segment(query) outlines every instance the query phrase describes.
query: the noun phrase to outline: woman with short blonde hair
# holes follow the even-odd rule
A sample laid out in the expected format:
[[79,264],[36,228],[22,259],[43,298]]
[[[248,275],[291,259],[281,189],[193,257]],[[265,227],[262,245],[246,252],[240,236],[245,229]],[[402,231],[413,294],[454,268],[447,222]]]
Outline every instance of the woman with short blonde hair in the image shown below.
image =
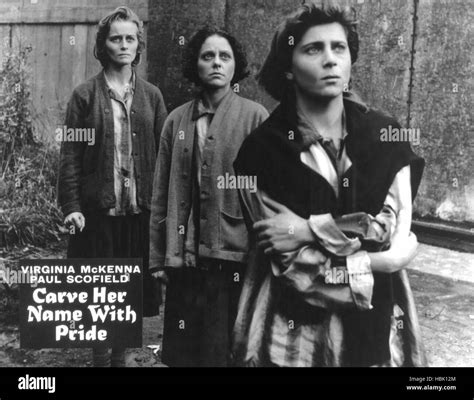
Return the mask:
[[[144,299],[143,316],[158,315],[160,300],[159,287],[148,272],[149,222],[153,175],[158,149],[160,133],[167,114],[162,95],[159,89],[138,76],[135,68],[139,62],[145,46],[143,35],[143,24],[132,10],[126,7],[119,7],[102,19],[99,23],[94,53],[104,68],[100,73],[75,88],[67,108],[65,123],[68,129],[92,129],[95,136],[94,143],[62,142],[58,183],[58,202],[65,216],[65,223],[74,227],[69,239],[68,257],[81,258],[143,258],[144,273],[143,277]],[[110,366],[108,347],[94,348],[94,366]],[[112,354],[112,366],[125,366],[123,345],[115,344]]]

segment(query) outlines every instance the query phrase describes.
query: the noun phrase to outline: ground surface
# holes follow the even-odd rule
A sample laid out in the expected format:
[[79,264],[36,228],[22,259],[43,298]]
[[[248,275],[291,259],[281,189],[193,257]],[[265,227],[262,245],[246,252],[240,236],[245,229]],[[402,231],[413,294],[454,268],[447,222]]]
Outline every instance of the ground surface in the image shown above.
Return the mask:
[[[409,270],[410,281],[415,295],[424,341],[431,366],[442,367],[457,367],[474,366],[474,259],[473,254],[463,253],[427,245],[420,245],[418,254]],[[17,290],[0,285],[0,367],[68,367],[72,366],[87,367],[91,365],[91,351],[87,349],[45,349],[39,350],[23,349],[19,348],[19,331],[17,321],[18,299]],[[128,349],[126,357],[127,367],[164,367],[160,360],[160,352],[155,352],[148,345],[161,345],[162,329],[163,325],[161,316],[143,319],[143,347],[139,349]],[[5,260],[27,258],[60,258],[64,256],[64,244],[59,243],[46,249],[40,249],[32,247],[20,249],[0,255]]]

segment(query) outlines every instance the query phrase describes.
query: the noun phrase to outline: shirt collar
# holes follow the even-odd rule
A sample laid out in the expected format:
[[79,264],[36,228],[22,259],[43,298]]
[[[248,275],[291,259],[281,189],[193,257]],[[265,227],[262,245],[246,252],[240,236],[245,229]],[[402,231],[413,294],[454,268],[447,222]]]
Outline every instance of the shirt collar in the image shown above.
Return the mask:
[[[128,84],[128,88],[125,92],[124,99],[134,94],[136,86],[136,74],[134,69],[132,69],[132,74],[130,80]],[[109,95],[114,98],[121,98],[117,92],[112,88],[108,79],[105,73],[105,70],[103,70],[103,74],[106,84]]]
[[[320,133],[314,126],[301,109],[296,105],[297,122],[297,126],[302,138],[302,144],[305,150],[311,146],[311,145],[324,140],[328,138],[323,137]],[[343,107],[342,122],[342,141],[344,141],[347,135],[345,111]]]
[[205,106],[203,100],[202,93],[199,94],[195,100],[193,107],[192,120],[194,121],[200,118],[205,115],[210,115],[212,118],[216,114],[217,110],[226,102],[229,97],[233,96],[233,91],[231,88],[223,97],[220,101],[215,111]]
[[216,112],[213,111],[209,108],[205,106],[203,101],[201,97],[198,97],[194,103],[192,115],[192,120],[194,121],[200,118],[205,115],[212,115]]

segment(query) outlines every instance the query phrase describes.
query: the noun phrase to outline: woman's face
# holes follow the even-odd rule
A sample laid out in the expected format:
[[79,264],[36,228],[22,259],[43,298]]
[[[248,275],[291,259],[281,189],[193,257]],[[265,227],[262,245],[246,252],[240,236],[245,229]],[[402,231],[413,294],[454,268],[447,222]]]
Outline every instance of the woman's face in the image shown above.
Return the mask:
[[314,98],[333,98],[341,95],[345,87],[349,82],[351,70],[351,58],[347,41],[347,36],[345,30],[341,24],[337,23],[332,23],[314,26],[308,29],[293,51],[292,64],[291,70],[297,91],[307,96]]
[[198,75],[204,88],[213,90],[218,89],[229,88],[235,71],[235,64],[234,55],[232,48],[227,39],[218,35],[212,35],[205,40],[201,47],[198,58],[197,67]]
[[105,42],[105,48],[111,63],[118,67],[122,67],[126,65],[131,65],[136,56],[138,47],[138,27],[134,22],[128,21],[116,21],[111,24],[108,36]]

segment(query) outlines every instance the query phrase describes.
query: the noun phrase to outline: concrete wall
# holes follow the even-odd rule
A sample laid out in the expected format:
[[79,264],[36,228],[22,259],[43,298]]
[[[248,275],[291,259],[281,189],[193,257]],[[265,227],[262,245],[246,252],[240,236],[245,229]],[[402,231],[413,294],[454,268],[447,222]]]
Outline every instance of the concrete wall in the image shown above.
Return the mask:
[[[361,43],[358,62],[353,67],[353,88],[370,104],[395,116],[402,125],[420,129],[420,145],[413,144],[414,150],[426,159],[427,165],[415,206],[417,215],[451,221],[474,223],[474,179],[471,175],[474,133],[472,126],[473,92],[474,8],[471,0],[341,0],[342,4],[351,5],[357,10]],[[301,0],[133,0],[124,1],[86,0],[79,5],[75,0],[44,0],[40,1],[4,0],[0,6],[0,56],[20,42],[33,48],[30,58],[32,95],[37,127],[43,137],[48,137],[62,121],[65,103],[76,85],[101,69],[92,54],[96,24],[103,15],[122,3],[131,6],[147,24],[147,52],[139,69],[140,73],[162,88],[169,110],[192,98],[193,88],[181,75],[182,53],[185,45],[195,31],[207,23],[219,25],[237,36],[246,47],[252,76],[241,83],[240,94],[260,102],[272,111],[276,103],[258,87],[254,78],[268,52],[272,35],[284,16],[301,4]],[[75,46],[69,45],[71,36],[75,37]]]
[[[414,150],[425,158],[427,163],[425,173],[415,205],[415,213],[420,216],[437,218],[449,221],[465,221],[470,227],[474,221],[474,180],[471,173],[473,155],[472,102],[473,84],[473,44],[474,8],[471,0],[342,0],[342,4],[351,5],[357,10],[361,43],[359,59],[353,69],[353,87],[369,104],[393,115],[405,126],[420,129],[420,144],[412,143]],[[302,2],[295,0],[210,0],[184,1],[161,0],[149,2],[149,79],[160,84],[170,110],[192,97],[192,88],[181,76],[181,60],[183,45],[197,29],[210,22],[218,24],[237,36],[246,47],[252,75],[257,73],[268,51],[273,32],[284,16],[293,10]],[[276,103],[258,87],[254,78],[250,77],[240,85],[241,94],[262,103],[271,111]]]
[[411,112],[411,125],[421,130],[422,142],[418,149],[428,162],[417,205],[419,213],[437,216],[442,219],[460,221],[474,221],[474,185],[473,168],[474,148],[473,109],[474,77],[474,4],[471,0],[461,1],[445,1],[421,0],[419,4],[416,44],[416,53],[414,59],[414,81]]
[[385,2],[372,1],[353,2],[357,12],[359,23],[360,48],[358,61],[354,64],[352,72],[354,89],[371,105],[395,116],[402,125],[406,123],[408,114],[407,103],[409,99],[409,89],[411,50],[411,36],[413,28],[412,22],[413,0],[397,0]]

